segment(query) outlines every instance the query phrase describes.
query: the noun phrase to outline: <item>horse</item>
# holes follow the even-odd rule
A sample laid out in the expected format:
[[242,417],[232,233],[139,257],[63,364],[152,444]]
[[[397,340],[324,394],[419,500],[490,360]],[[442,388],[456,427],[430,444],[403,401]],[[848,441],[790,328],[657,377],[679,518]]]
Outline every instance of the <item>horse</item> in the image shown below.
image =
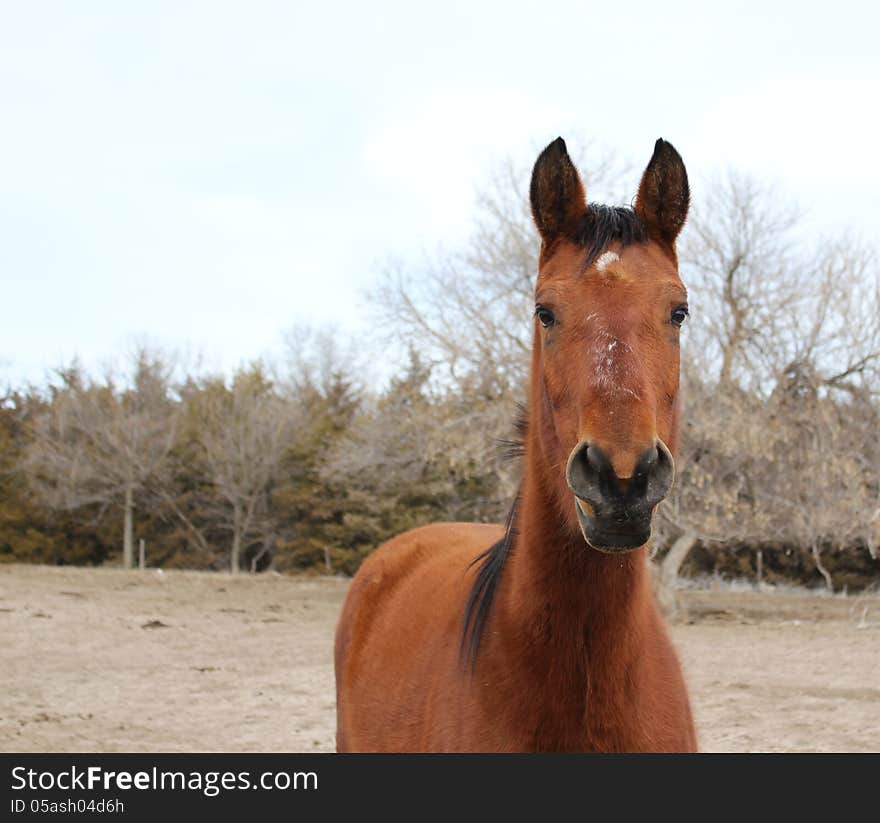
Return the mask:
[[561,137],[544,148],[533,168],[529,196],[540,245],[521,484],[505,526],[461,523],[432,524],[397,535],[368,556],[352,581],[335,633],[338,752],[696,752],[697,738],[682,669],[651,589],[647,548],[655,508],[671,489],[679,428],[680,329],[688,315],[687,293],[678,273],[676,240],[686,220],[690,197],[686,168],[672,144],[658,139],[631,208],[587,203],[584,186]]

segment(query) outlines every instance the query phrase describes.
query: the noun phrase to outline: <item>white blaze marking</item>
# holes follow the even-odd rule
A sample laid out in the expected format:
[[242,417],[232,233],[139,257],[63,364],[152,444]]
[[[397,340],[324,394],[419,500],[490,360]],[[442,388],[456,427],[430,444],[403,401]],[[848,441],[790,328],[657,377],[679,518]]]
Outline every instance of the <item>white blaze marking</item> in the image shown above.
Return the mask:
[[610,334],[604,330],[600,330],[597,335],[598,346],[594,351],[594,367],[592,377],[594,386],[611,394],[627,394],[638,400],[640,396],[626,384],[632,376],[630,358],[633,353],[633,349],[629,344]]
[[608,265],[617,261],[620,259],[618,254],[614,252],[609,251],[604,253],[596,260],[595,266],[598,272],[604,272]]

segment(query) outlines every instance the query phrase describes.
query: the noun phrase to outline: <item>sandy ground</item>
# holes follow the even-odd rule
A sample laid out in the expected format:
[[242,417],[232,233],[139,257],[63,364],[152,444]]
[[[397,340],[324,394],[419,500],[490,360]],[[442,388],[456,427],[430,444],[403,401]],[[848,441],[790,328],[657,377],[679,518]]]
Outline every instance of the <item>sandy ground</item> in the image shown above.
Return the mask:
[[[0,565],[0,683],[0,751],[333,751],[335,724],[331,638],[348,581],[326,578],[252,577],[190,572],[131,571]],[[880,751],[880,597],[822,597],[802,592],[722,592],[681,592],[690,618],[672,627],[689,683],[703,751]]]

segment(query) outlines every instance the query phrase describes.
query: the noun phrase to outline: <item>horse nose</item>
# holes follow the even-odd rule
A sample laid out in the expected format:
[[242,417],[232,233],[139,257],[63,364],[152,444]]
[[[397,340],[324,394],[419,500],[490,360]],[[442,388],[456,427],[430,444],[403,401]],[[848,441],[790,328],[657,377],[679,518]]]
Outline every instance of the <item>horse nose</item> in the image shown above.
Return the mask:
[[585,442],[580,443],[573,451],[567,464],[566,477],[569,487],[578,498],[591,506],[596,517],[610,520],[620,524],[649,515],[655,506],[668,494],[674,480],[674,464],[671,454],[663,442],[659,440],[641,454],[630,477],[624,478],[618,477],[607,454],[598,447]]

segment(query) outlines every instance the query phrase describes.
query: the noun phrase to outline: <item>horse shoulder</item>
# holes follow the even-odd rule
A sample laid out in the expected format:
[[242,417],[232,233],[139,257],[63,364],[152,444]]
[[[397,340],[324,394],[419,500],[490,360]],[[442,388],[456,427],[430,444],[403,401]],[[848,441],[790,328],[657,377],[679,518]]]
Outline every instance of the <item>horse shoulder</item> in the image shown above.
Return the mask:
[[[430,661],[456,647],[469,579],[468,568],[472,560],[502,535],[502,527],[483,524],[441,523],[410,530],[381,545],[365,560],[352,582],[337,628],[335,650],[337,697],[341,726],[362,725],[365,713],[377,720],[393,711],[388,699],[393,695],[397,718],[387,717],[386,729],[408,724],[408,717],[418,716],[414,703],[427,693],[422,685],[419,696],[406,694],[410,684],[420,682],[414,673],[431,668]],[[347,703],[356,696],[359,718],[347,717]]]
[[462,570],[458,560],[468,563],[502,534],[503,530],[500,526],[468,523],[435,523],[404,532],[381,545],[366,558],[354,578],[347,596],[340,625],[347,623],[357,614],[368,614],[380,609],[397,590],[405,588],[428,569],[442,579]]

